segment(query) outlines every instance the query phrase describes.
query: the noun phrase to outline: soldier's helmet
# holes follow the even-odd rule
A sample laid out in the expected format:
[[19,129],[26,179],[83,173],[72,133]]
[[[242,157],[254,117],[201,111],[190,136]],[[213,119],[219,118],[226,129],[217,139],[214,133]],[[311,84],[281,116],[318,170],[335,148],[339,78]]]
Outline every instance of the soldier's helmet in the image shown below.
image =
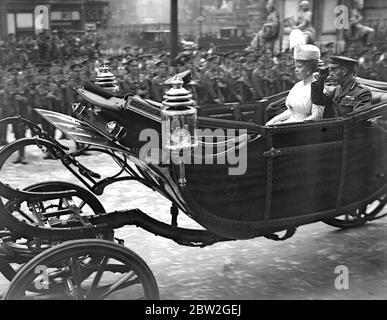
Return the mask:
[[99,85],[101,87],[114,93],[118,93],[120,87],[116,84],[118,83],[114,74],[110,72],[110,69],[108,65],[104,64],[99,67],[99,69],[96,78],[95,84]]

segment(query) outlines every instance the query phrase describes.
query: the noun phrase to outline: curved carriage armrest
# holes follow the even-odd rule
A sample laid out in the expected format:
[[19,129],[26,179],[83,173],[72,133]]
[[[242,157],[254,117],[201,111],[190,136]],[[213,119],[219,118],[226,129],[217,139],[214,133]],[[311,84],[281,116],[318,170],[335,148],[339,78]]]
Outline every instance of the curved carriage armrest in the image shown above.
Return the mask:
[[115,110],[122,109],[124,109],[126,103],[126,99],[119,98],[113,95],[109,98],[106,98],[94,92],[87,90],[84,88],[75,88],[76,91],[81,97],[94,105],[104,108]]

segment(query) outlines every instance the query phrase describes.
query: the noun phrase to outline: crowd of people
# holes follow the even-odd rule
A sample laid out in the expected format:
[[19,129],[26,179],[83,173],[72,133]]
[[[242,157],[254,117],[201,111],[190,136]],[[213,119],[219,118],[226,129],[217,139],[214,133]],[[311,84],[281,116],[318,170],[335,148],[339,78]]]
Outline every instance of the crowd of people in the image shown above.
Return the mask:
[[[99,66],[107,64],[117,80],[121,95],[131,94],[161,102],[165,89],[164,82],[173,75],[186,70],[190,70],[198,104],[202,106],[232,102],[241,102],[254,101],[290,89],[297,80],[295,76],[293,54],[290,50],[276,53],[268,49],[218,53],[214,50],[197,49],[181,51],[175,59],[171,61],[169,51],[147,50],[137,46],[123,46],[120,55],[108,55],[108,50],[103,50],[104,40],[92,33],[81,33],[71,32],[60,35],[54,32],[49,36],[42,35],[21,37],[9,36],[0,42],[0,118],[19,115],[40,124],[51,135],[55,129],[43,121],[32,109],[37,106],[66,114],[71,114],[71,106],[78,98],[73,88],[88,80],[95,81]],[[360,52],[356,46],[349,45],[343,54],[359,60],[358,76],[375,80],[387,81],[387,64],[385,47],[381,46],[364,48]],[[331,54],[335,53],[334,44],[330,43],[320,48],[323,60],[328,59]],[[7,144],[7,128],[0,128],[0,145]],[[26,129],[14,128],[16,138],[24,137]]]

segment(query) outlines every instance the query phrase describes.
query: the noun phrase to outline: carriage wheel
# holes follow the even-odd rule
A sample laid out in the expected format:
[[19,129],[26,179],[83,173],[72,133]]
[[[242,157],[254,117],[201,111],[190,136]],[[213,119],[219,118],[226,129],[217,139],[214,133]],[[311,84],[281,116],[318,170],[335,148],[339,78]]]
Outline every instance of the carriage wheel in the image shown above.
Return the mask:
[[144,261],[136,253],[121,245],[106,240],[84,239],[65,242],[43,252],[24,265],[11,282],[9,287],[5,294],[3,299],[14,300],[20,300],[24,299],[31,300],[73,300],[128,299],[159,299],[159,294],[157,284],[152,272]]
[[353,212],[343,215],[339,216],[329,219],[323,220],[323,222],[331,226],[344,229],[356,227],[360,226],[371,220],[376,217],[377,214],[383,209],[387,202],[387,195],[383,195],[382,197],[376,200],[362,208],[357,209]]

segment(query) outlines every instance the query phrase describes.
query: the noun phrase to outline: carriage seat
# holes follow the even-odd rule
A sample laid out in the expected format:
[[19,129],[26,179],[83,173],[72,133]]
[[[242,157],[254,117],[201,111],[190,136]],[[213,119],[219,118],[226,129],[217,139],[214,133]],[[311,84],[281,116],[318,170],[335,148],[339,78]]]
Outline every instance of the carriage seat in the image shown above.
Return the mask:
[[371,88],[372,98],[371,103],[372,105],[377,104],[383,102],[387,102],[387,91],[380,91],[372,90]]
[[372,105],[383,102],[387,102],[387,83],[382,81],[373,80],[357,77],[357,81],[370,89],[372,94],[372,98],[371,103]]

